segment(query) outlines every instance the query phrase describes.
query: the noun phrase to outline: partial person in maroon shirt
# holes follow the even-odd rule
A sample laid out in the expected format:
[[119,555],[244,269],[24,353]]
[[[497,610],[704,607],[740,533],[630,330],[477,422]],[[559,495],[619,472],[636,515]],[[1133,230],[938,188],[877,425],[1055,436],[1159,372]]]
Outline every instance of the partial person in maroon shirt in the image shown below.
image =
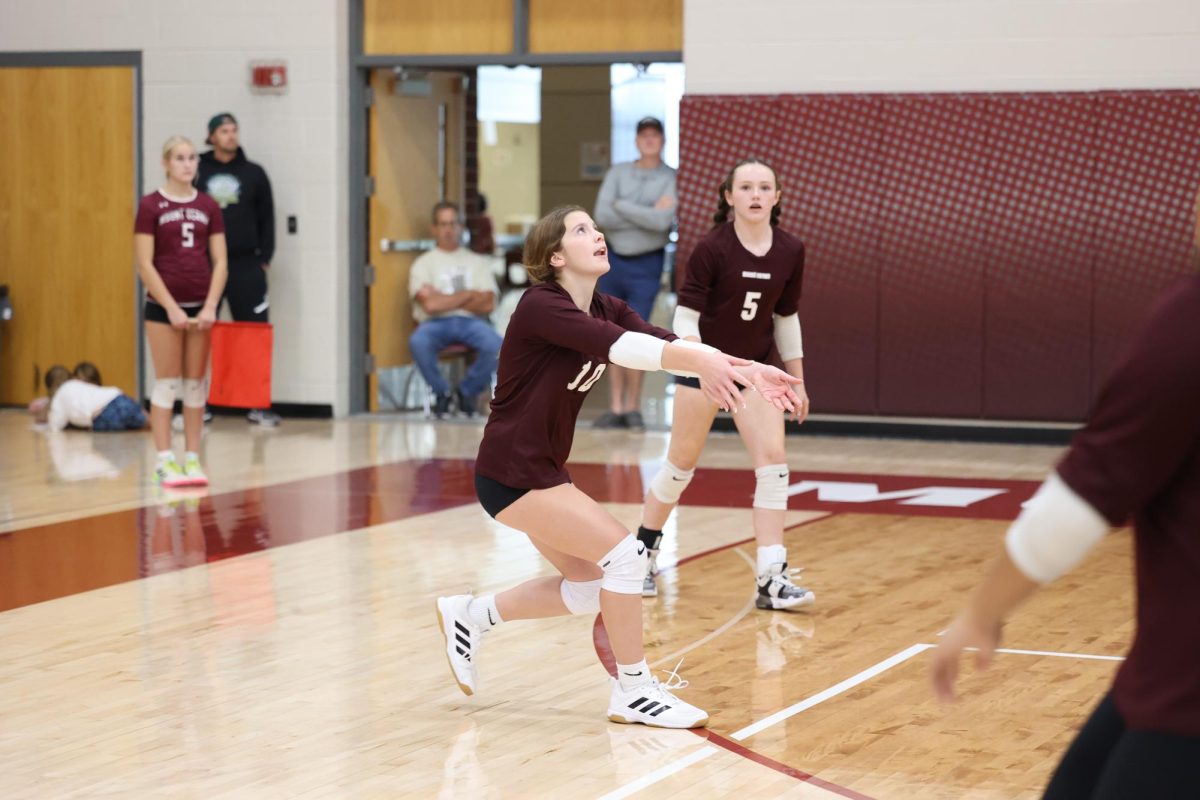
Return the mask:
[[[718,188],[719,202],[712,229],[690,256],[673,323],[675,334],[684,339],[706,343],[735,356],[781,365],[799,381],[797,419],[802,422],[808,413],[808,398],[803,386],[803,347],[798,313],[805,254],[801,240],[778,228],[782,194],[775,169],[755,158],[737,163]],[[754,464],[756,483],[752,513],[756,543],[756,608],[768,610],[796,610],[815,602],[814,592],[793,582],[783,535],[790,474],[785,451],[784,413],[752,394],[733,419]],[[664,526],[692,478],[718,409],[692,379],[677,376],[671,435],[666,461],[651,483],[645,498],[639,537],[650,553],[642,595],[656,597],[655,569]]]
[[[198,455],[207,392],[205,388],[211,333],[228,273],[223,215],[215,200],[192,187],[198,161],[194,145],[183,136],[173,136],[164,144],[162,161],[167,174],[163,187],[141,199],[135,221],[134,246],[138,273],[147,290],[143,318],[155,371],[155,382],[150,393],[152,434],[158,454],[155,480],[164,487],[208,485]],[[182,398],[185,442],[184,465],[179,464],[171,448],[171,419],[176,398]]]
[[566,467],[580,406],[609,363],[646,371],[662,369],[699,378],[702,392],[717,406],[734,409],[745,402],[737,386],[746,386],[782,410],[794,411],[801,399],[791,389],[798,381],[776,368],[734,357],[702,344],[678,341],[671,333],[646,323],[622,301],[596,292],[597,279],[609,269],[606,241],[584,209],[574,206],[554,210],[532,227],[525,244],[525,265],[535,285],[526,292],[512,315],[500,353],[497,390],[476,462],[476,491],[485,510],[498,521],[524,533],[562,576],[535,579],[494,595],[441,597],[436,604],[451,669],[461,690],[470,696],[478,689],[478,651],[484,638],[499,622],[601,612],[617,664],[617,679],[612,682],[608,715],[612,721],[675,728],[701,727],[709,715],[671,693],[683,683],[661,684],[651,673],[643,654],[641,593],[646,561],[645,547],[606,510],[572,484]]
[[980,667],[989,665],[1007,615],[1040,585],[1052,581],[1076,565],[1109,529],[1133,521],[1136,557],[1137,626],[1134,641],[1111,688],[1068,749],[1044,794],[1049,799],[1200,798],[1200,617],[1200,273],[1181,278],[1165,292],[1104,387],[1086,427],[1075,438],[1066,455],[1007,533],[1005,548],[944,637],[932,659],[932,680],[938,697],[951,700],[961,652],[977,647]]

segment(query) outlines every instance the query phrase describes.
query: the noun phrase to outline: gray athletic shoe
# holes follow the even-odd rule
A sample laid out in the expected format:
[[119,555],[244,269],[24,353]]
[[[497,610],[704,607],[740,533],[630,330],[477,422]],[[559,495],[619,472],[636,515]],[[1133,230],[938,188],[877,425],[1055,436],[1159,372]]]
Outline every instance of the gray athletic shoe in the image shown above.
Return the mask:
[[810,589],[794,584],[790,575],[787,562],[773,564],[764,574],[758,576],[757,583],[758,593],[756,599],[756,607],[765,610],[789,610],[814,605],[816,596]]
[[625,427],[634,430],[645,430],[645,425],[643,417],[640,411],[631,411],[621,415]]
[[281,415],[268,409],[254,409],[249,412],[247,416],[247,420],[252,423],[267,427],[276,427],[280,425],[281,421]]

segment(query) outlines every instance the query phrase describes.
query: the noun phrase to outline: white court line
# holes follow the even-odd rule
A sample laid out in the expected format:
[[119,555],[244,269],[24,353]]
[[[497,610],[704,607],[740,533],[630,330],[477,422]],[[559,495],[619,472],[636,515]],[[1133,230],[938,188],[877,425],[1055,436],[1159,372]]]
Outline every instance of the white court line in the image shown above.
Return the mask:
[[[1016,649],[999,648],[994,652],[1008,654],[1057,657],[1062,658],[1072,658],[1092,660],[1113,661],[1121,661],[1125,660],[1123,656],[1112,656],[1076,653],[1064,652],[1040,651]],[[966,648],[972,652],[976,652],[978,648]]]
[[719,752],[718,747],[707,745],[686,756],[680,758],[642,777],[600,797],[599,800],[619,800],[630,796],[648,787],[677,773],[682,770]]
[[856,686],[934,646],[927,644],[916,644],[821,692],[733,733],[730,738],[740,741],[846,691]]

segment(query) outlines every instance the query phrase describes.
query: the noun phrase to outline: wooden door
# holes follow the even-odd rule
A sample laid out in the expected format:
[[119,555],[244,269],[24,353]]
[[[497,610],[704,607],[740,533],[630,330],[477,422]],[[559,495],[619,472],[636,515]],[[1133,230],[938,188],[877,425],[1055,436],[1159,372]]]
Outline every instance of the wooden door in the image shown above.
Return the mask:
[[[419,252],[381,252],[381,240],[431,239],[431,209],[443,197],[462,206],[464,190],[464,105],[463,76],[458,73],[430,73],[424,78],[407,82],[399,80],[391,70],[376,70],[370,79],[375,99],[369,115],[369,171],[375,182],[375,192],[369,203],[369,261],[375,268],[375,283],[368,289],[369,349],[376,367],[370,378],[369,409],[379,410],[378,371],[411,363],[408,339],[414,326],[408,289],[409,270]],[[439,156],[444,129],[444,188]]]
[[100,368],[104,382],[138,396],[135,280],[132,241],[135,184],[134,71],[132,67],[0,68],[0,124],[6,148],[0,166],[0,284],[9,284],[14,318],[0,325],[0,404],[23,404],[45,392],[41,380],[47,368],[59,362],[69,369],[79,360],[91,360]]

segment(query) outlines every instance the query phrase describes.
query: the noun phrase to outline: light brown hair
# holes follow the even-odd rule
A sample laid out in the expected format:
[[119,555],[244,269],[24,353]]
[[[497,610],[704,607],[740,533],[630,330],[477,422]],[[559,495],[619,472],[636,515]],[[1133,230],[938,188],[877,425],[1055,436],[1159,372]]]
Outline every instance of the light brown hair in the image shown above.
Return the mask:
[[89,361],[80,361],[74,368],[73,373],[73,377],[79,380],[99,386],[103,384],[100,373],[96,365]]
[[64,367],[60,365],[53,365],[47,372],[44,379],[45,384],[48,394],[52,397],[63,384],[72,378],[71,373]]
[[550,263],[550,257],[561,249],[563,238],[566,232],[565,219],[569,214],[578,211],[587,212],[584,208],[578,205],[567,205],[555,208],[535,223],[530,230],[525,240],[523,255],[523,263],[530,278],[534,283],[556,282],[556,270]]

